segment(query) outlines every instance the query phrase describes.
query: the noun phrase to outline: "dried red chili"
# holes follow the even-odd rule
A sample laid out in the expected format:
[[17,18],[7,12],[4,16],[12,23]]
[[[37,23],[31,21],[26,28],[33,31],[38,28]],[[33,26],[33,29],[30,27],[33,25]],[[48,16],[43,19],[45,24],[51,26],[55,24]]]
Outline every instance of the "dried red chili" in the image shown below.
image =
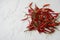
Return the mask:
[[[28,10],[29,14],[26,15],[29,16],[30,16],[31,20],[30,24],[27,26],[28,30],[29,31],[36,30],[40,33],[54,33],[56,28],[57,28],[56,25],[57,27],[60,23],[60,22],[56,22],[57,20],[57,16],[58,18],[59,13],[55,13],[52,9],[46,7],[50,5],[51,4],[45,4],[42,8],[38,8],[36,4],[34,10],[32,7],[32,3],[29,4],[29,9]],[[22,20],[27,20],[29,18],[27,17],[28,18],[24,19]]]

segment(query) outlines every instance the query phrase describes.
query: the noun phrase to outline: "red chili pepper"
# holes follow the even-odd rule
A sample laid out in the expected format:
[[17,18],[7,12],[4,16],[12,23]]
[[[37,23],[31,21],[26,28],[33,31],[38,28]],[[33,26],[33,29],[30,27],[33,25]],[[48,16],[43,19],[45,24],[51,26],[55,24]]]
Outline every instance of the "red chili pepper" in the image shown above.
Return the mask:
[[[27,27],[28,29],[28,31],[36,30],[40,33],[54,33],[56,28],[58,28],[56,26],[60,25],[60,22],[55,22],[58,20],[56,20],[58,16],[59,13],[55,13],[52,9],[48,8],[46,8],[46,6],[50,6],[50,4],[46,4],[42,6],[44,7],[40,8],[36,6],[38,5],[35,4],[35,8],[33,10],[32,5],[34,3],[30,3],[29,6],[30,9],[28,9],[29,14],[25,14],[28,16],[30,16],[31,20],[31,21]],[[22,20],[27,20],[29,18],[26,18]],[[47,31],[47,29],[48,29],[48,30]]]
[[44,6],[42,7],[50,6],[50,4],[44,4]]

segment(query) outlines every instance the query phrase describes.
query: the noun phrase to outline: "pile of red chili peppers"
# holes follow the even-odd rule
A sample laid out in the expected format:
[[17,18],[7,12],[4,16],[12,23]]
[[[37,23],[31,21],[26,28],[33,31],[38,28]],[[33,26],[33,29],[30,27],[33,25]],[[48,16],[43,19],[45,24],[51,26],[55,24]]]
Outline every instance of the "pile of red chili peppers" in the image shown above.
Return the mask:
[[[30,14],[25,14],[31,18],[30,24],[27,26],[28,30],[29,31],[36,30],[40,33],[54,33],[55,31],[55,30],[60,23],[60,22],[56,22],[57,20],[57,16],[58,18],[59,13],[54,12],[52,9],[46,7],[50,5],[51,4],[47,4],[43,5],[43,7],[42,8],[38,8],[36,4],[34,9],[33,10],[32,5],[34,3],[30,3],[29,6],[28,13]],[[28,17],[24,19],[22,20],[27,20],[28,18]]]

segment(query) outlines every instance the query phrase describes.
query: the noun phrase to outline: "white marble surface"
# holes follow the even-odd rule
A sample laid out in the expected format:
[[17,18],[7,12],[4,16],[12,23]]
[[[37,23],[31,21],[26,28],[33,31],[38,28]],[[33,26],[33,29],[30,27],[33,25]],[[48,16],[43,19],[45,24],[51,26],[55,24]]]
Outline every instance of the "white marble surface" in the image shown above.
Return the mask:
[[[25,13],[24,12],[27,12],[27,9],[24,8],[27,7],[29,3],[34,2],[34,5],[36,2],[37,6],[42,7],[43,4],[48,3],[52,5],[50,7],[53,8],[55,11],[60,12],[60,0],[0,0],[0,40],[60,40],[60,31],[57,31],[53,34],[52,35],[50,34],[50,35],[47,35],[47,34],[40,34],[37,32],[36,31],[32,31],[32,32],[24,32],[25,29],[25,30],[28,23],[28,21],[22,22],[21,19],[24,18]],[[60,27],[60,26],[59,27]],[[60,28],[59,28],[60,29]],[[47,38],[46,38],[47,37]]]

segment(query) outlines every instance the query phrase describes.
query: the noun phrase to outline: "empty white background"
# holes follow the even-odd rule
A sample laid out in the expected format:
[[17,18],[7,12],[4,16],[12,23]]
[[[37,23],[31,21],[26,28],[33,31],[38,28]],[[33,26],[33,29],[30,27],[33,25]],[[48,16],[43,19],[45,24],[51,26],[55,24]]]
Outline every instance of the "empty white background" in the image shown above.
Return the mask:
[[[0,40],[60,40],[60,31],[55,30],[57,31],[56,32],[52,34],[46,35],[48,34],[41,33],[43,34],[40,34],[36,31],[28,32],[24,32],[25,29],[26,31],[26,27],[28,23],[28,21],[21,21],[21,19],[26,18],[23,16],[27,13],[27,9],[29,9],[25,7],[28,7],[29,3],[34,2],[32,3],[37,4],[38,7],[42,7],[44,3],[45,5],[47,3],[51,4],[50,8],[51,8],[57,12],[60,12],[60,0],[0,0]],[[60,25],[58,28],[60,29]],[[25,14],[25,12],[26,12],[26,13]]]

